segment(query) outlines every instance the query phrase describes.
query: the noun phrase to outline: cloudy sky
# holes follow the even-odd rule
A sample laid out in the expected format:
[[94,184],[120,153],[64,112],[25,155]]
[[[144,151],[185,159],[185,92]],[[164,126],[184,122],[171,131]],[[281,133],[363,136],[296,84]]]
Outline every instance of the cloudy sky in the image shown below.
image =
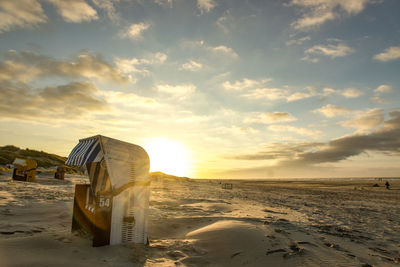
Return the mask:
[[67,156],[80,138],[101,134],[145,146],[156,140],[167,140],[180,146],[185,159],[179,158],[186,167],[183,173],[171,173],[195,177],[234,178],[391,176],[400,176],[400,2],[396,0],[292,0],[281,1],[245,0],[25,0],[0,0],[0,145],[12,144]]

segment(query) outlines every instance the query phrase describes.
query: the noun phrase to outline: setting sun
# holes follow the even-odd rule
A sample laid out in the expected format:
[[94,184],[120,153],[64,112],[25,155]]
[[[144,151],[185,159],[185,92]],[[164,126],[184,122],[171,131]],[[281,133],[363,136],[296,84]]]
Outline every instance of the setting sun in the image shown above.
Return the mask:
[[189,151],[182,143],[178,142],[165,138],[152,138],[148,139],[144,146],[150,158],[150,171],[160,171],[168,174],[180,176],[190,176],[190,166],[191,160]]

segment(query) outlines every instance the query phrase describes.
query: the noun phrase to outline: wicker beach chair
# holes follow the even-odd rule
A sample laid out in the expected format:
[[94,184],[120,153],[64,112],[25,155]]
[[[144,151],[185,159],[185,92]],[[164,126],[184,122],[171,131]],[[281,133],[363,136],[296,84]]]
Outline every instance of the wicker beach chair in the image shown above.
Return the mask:
[[149,158],[145,150],[139,146],[103,136],[99,135],[81,139],[69,156],[66,162],[67,165],[86,166],[89,178],[91,184],[76,184],[73,213],[72,231],[84,231],[93,237],[93,246],[111,245],[129,242],[140,243],[147,243],[147,226],[150,188],[149,171]]
[[12,178],[14,180],[22,181],[31,182],[35,181],[36,172],[37,164],[35,160],[30,159],[26,159],[16,158],[13,163],[14,166]]

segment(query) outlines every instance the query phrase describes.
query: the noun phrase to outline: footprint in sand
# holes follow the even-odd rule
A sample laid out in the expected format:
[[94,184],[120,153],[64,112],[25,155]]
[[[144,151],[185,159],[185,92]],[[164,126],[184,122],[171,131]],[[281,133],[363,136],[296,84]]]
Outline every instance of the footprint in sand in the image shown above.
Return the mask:
[[171,251],[166,254],[176,260],[179,259],[186,257],[188,256],[182,252],[178,250],[173,250],[175,251]]
[[283,255],[283,259],[284,257],[285,259],[293,256],[300,255],[304,254],[305,250],[304,248],[298,246],[298,244],[294,243],[292,244],[291,244],[289,248],[290,248],[291,252],[288,252]]
[[310,245],[316,247],[317,247],[317,245],[313,243],[306,241],[298,241],[297,244]]
[[1,231],[0,234],[5,235],[12,235],[18,233],[24,233],[29,234],[38,233],[42,232],[42,230],[34,229],[26,231],[21,230],[9,231]]
[[15,231],[1,231],[0,234],[5,235],[11,235],[15,233]]
[[285,249],[281,248],[281,249],[270,250],[266,252],[266,255],[275,254],[273,253],[287,252]]

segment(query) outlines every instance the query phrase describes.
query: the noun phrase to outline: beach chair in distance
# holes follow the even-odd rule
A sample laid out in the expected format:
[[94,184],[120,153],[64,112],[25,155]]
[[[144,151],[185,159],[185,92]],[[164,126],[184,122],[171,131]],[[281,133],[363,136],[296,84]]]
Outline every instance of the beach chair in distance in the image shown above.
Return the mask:
[[35,181],[37,162],[34,160],[30,159],[26,159],[16,158],[13,163],[14,166],[12,178],[14,180],[22,181],[31,182]]
[[230,191],[233,187],[232,183],[223,183],[222,185],[222,189],[230,189]]
[[99,135],[81,139],[71,152],[65,165],[86,166],[89,178],[90,184],[76,184],[75,191],[72,224],[72,231],[84,231],[93,238],[93,246],[111,245],[130,242],[148,244],[147,229],[150,188],[149,171],[150,162],[146,151],[139,146],[104,136]]
[[64,180],[65,173],[66,171],[65,167],[61,166],[60,166],[58,167],[57,168],[57,169],[54,175],[54,177],[55,179]]

